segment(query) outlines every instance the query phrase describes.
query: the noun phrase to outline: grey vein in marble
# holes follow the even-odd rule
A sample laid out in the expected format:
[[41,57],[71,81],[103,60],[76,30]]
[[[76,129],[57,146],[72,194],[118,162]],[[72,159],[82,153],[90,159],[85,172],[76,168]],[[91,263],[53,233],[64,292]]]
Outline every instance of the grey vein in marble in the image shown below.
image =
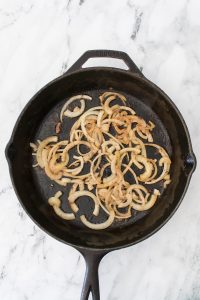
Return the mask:
[[[0,300],[19,300],[23,299],[38,300],[56,300],[61,298],[65,300],[79,300],[85,269],[84,261],[77,251],[53,239],[40,230],[27,216],[21,207],[13,190],[4,153],[5,146],[10,136],[17,117],[30,98],[44,85],[67,70],[84,51],[91,49],[115,49],[127,52],[138,66],[143,68],[144,75],[158,85],[172,98],[184,117],[190,132],[195,154],[199,161],[200,129],[199,124],[200,100],[200,0],[151,0],[112,0],[108,1],[104,0],[56,0],[48,1],[42,0],[14,1],[0,0],[0,201],[1,205],[0,224]],[[200,167],[198,166],[183,202],[175,215],[158,233],[142,243],[130,248],[114,252],[106,256],[101,263],[99,273],[102,300],[200,300],[200,217],[199,183]]]

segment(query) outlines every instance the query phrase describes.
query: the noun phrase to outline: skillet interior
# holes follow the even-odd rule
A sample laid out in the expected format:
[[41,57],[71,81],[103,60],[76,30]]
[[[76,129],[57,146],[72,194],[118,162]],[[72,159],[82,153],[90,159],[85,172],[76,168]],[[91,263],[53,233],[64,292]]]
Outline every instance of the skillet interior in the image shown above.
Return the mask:
[[[14,162],[11,168],[12,179],[18,196],[27,212],[42,228],[55,237],[65,242],[73,245],[99,249],[104,248],[110,249],[138,242],[148,236],[162,225],[177,207],[184,193],[188,180],[188,174],[192,170],[184,165],[190,148],[184,125],[173,105],[164,93],[148,81],[124,71],[105,68],[94,69],[90,68],[60,78],[49,84],[34,96],[32,100],[25,109],[20,117],[16,128],[11,150],[11,158]],[[81,225],[80,221],[64,221],[57,217],[47,202],[48,197],[53,195],[55,191],[64,189],[53,183],[48,179],[41,170],[32,168],[32,158],[29,143],[38,138],[42,139],[55,133],[55,125],[59,119],[59,112],[66,98],[76,94],[85,93],[91,95],[95,100],[101,92],[111,88],[126,95],[130,106],[134,108],[138,114],[146,120],[152,120],[156,125],[154,132],[155,142],[163,146],[171,156],[172,162],[171,174],[172,182],[162,194],[154,207],[146,213],[140,213],[126,222],[116,222],[112,227],[102,231],[93,231]],[[92,211],[92,202],[86,200],[86,206],[80,199],[81,210]],[[65,122],[64,132],[69,132],[70,122]],[[93,102],[88,104],[87,108],[99,104]],[[62,138],[69,137],[62,134]]]

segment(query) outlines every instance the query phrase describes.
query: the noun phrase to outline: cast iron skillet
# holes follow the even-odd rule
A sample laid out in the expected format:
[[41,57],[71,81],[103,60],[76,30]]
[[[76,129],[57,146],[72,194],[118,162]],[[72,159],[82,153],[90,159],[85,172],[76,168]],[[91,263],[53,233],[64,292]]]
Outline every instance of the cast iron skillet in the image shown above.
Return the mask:
[[[179,111],[167,95],[154,84],[145,78],[141,72],[126,53],[117,51],[97,50],[84,53],[72,67],[64,74],[46,85],[28,102],[18,119],[6,149],[6,156],[9,164],[10,174],[15,190],[21,204],[28,214],[37,225],[47,233],[60,241],[72,246],[78,250],[85,258],[87,269],[81,299],[87,300],[91,291],[94,300],[100,299],[99,290],[98,269],[99,263],[105,254],[113,250],[133,245],[145,239],[153,234],[165,224],[178,208],[188,187],[191,176],[196,166],[196,160],[193,152],[189,135],[186,125]],[[79,221],[65,221],[56,216],[47,202],[48,198],[60,189],[64,191],[67,198],[67,192],[49,180],[39,168],[32,169],[32,157],[29,143],[39,138],[44,138],[55,133],[55,125],[59,119],[59,111],[66,99],[73,95],[84,93],[88,94],[97,99],[100,93],[109,89],[114,90],[126,95],[129,105],[133,107],[140,116],[147,120],[152,120],[156,125],[154,136],[155,141],[165,147],[171,156],[172,162],[171,173],[172,181],[151,210],[146,213],[137,213],[127,222],[116,222],[108,229],[100,231],[91,230],[85,227]],[[110,57],[123,60],[128,67],[128,71],[115,68],[104,67],[82,68],[83,64],[91,57]],[[92,205],[88,198],[79,202],[80,210],[88,214],[89,219],[91,215]],[[60,137],[64,138],[72,125],[67,120]],[[66,209],[66,201],[63,201],[63,209]],[[97,105],[96,99],[90,105]]]

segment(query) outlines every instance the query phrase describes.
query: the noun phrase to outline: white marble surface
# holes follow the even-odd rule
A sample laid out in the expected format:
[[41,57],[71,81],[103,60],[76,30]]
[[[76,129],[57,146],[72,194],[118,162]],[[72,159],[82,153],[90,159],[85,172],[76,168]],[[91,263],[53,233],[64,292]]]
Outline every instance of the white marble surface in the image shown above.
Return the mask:
[[[143,68],[144,75],[162,88],[173,100],[180,110],[188,125],[197,159],[199,159],[200,131],[199,122],[200,116],[200,0],[100,0],[48,0],[0,0],[0,201],[1,205],[0,218],[0,300],[59,300],[79,300],[85,267],[83,258],[73,249],[56,241],[37,228],[24,212],[18,202],[10,182],[7,165],[4,155],[4,149],[18,115],[31,96],[49,81],[63,73],[85,50],[103,48],[122,50],[128,52],[137,65]],[[102,300],[200,300],[200,190],[199,183],[200,167],[197,167],[186,196],[175,216],[155,235],[138,245],[109,254],[103,260],[100,267],[100,284]]]

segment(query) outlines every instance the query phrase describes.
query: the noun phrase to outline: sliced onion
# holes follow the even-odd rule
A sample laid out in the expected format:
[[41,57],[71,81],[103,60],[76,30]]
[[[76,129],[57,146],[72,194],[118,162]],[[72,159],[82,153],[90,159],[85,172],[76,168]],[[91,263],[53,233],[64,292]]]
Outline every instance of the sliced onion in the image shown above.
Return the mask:
[[137,155],[136,160],[142,164],[144,165],[145,169],[145,171],[139,176],[139,180],[144,182],[147,181],[148,178],[151,177],[153,169],[153,165],[149,162],[147,158],[141,155]]
[[94,202],[95,206],[93,213],[96,216],[98,216],[99,212],[99,206],[97,198],[94,194],[88,191],[79,191],[77,192],[76,192],[70,195],[68,199],[70,204],[71,204],[71,207],[73,203],[73,211],[76,212],[80,209],[78,207],[75,203],[75,202],[79,197],[86,196],[90,197]]
[[77,160],[80,164],[79,166],[73,169],[68,168],[64,169],[67,171],[65,172],[72,173],[74,175],[78,175],[82,170],[84,166],[84,161],[83,157],[79,157]]
[[[102,208],[108,215],[107,221],[100,224],[92,224],[83,214],[81,217],[82,222],[88,227],[93,229],[100,230],[106,228],[111,225],[114,219],[126,219],[131,217],[133,208],[139,211],[150,209],[156,202],[160,192],[156,189],[152,192],[148,191],[144,184],[153,184],[162,180],[164,188],[171,182],[170,175],[170,169],[171,161],[165,149],[158,145],[153,143],[152,131],[155,126],[150,120],[147,124],[141,117],[137,116],[132,108],[125,106],[126,102],[126,98],[121,94],[109,91],[100,96],[101,106],[93,107],[84,112],[85,106],[85,100],[91,100],[91,97],[86,95],[80,95],[70,98],[63,107],[60,115],[61,119],[65,115],[71,118],[73,117],[80,116],[71,128],[69,135],[69,140],[62,140],[58,142],[57,136],[50,137],[42,141],[38,141],[38,146],[32,143],[30,145],[33,149],[36,159],[37,164],[33,165],[43,168],[47,176],[58,184],[69,188],[69,195],[68,200],[72,210],[76,213],[80,210],[75,201],[80,197],[85,196],[90,197],[94,202],[94,209],[93,213],[96,217]],[[76,215],[62,211],[60,197],[62,193],[60,191],[49,199],[49,203],[53,208],[56,214],[62,218],[67,220],[74,219]],[[161,158],[159,159],[153,159],[148,157],[147,147],[151,146],[157,149]],[[80,107],[76,106],[73,111],[68,110],[68,105],[74,101],[80,101]],[[134,182],[126,182],[126,176],[127,172],[132,176]],[[83,145],[88,148],[88,153],[82,153],[80,147]],[[112,105],[114,100],[122,100],[122,105]],[[85,169],[85,165],[90,167],[89,173],[81,174]],[[72,155],[70,151],[73,147],[78,154]],[[106,168],[110,168],[110,174],[106,176]],[[163,169],[158,175],[158,167]],[[141,175],[137,175],[138,168]],[[150,141],[144,144],[143,140]],[[121,208],[127,210],[122,212]]]
[[34,152],[36,152],[38,147],[37,146],[35,143],[30,143],[30,147],[32,148]]
[[108,218],[105,222],[98,224],[94,224],[90,222],[86,219],[85,215],[81,215],[80,218],[83,224],[87,226],[87,227],[91,229],[100,230],[104,229],[108,227],[113,223],[115,216],[115,215],[114,211],[110,211],[109,213],[109,217]]
[[56,214],[63,219],[68,220],[73,220],[75,219],[75,215],[72,213],[66,213],[62,211],[59,207],[55,206],[53,207]]
[[115,92],[106,92],[102,94],[99,98],[101,102],[104,102],[105,101],[105,97],[106,98],[109,96],[115,96],[115,98],[118,97],[125,105],[126,101],[126,97],[119,93]]
[[132,206],[135,210],[142,211],[150,209],[155,203],[157,199],[157,198],[160,194],[160,192],[156,189],[155,188],[153,193],[150,197],[149,201],[143,205],[137,204],[133,202],[132,201]]
[[75,219],[75,215],[72,213],[66,213],[61,210],[60,206],[61,204],[61,200],[58,198],[60,197],[62,193],[61,192],[57,192],[54,197],[49,198],[48,202],[53,208],[56,214],[63,219],[68,220],[73,220]]
[[[81,115],[84,111],[85,107],[85,101],[83,100],[92,100],[92,97],[91,97],[87,95],[78,95],[70,98],[64,105],[62,109],[60,115],[60,119],[62,123],[63,115],[64,115],[71,118],[77,117]],[[81,108],[75,109],[73,112],[67,109],[67,107],[73,102],[77,100],[80,100],[81,106]]]
[[45,147],[49,144],[52,143],[56,143],[58,139],[58,137],[56,136],[50,136],[52,137],[48,137],[42,141],[39,145],[37,150],[36,157],[38,163],[41,168],[44,168],[44,163],[42,159],[42,152]]
[[56,174],[52,172],[48,163],[48,151],[47,149],[43,149],[42,154],[42,160],[44,164],[44,167],[46,175],[52,180],[57,180],[61,178],[62,176],[62,172],[56,173]]
[[62,141],[61,141],[52,146],[52,147],[49,152],[48,157],[48,161],[50,161],[51,156],[58,151],[58,150],[61,146],[65,146],[69,143],[68,140],[64,140]]

